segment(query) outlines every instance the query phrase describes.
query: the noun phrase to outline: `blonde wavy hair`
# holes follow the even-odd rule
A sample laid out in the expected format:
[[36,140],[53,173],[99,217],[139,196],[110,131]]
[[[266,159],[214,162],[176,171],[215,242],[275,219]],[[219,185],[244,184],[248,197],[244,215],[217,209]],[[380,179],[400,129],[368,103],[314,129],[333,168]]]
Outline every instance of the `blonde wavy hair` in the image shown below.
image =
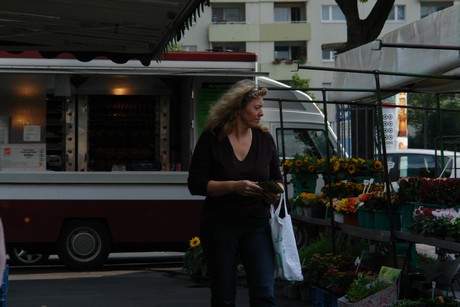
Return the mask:
[[[205,123],[204,131],[210,131],[217,134],[218,138],[222,139],[230,134],[235,129],[237,116],[238,112],[246,107],[249,102],[260,96],[265,96],[267,92],[267,88],[258,88],[253,80],[245,79],[237,82],[214,104],[211,106],[206,124]],[[260,124],[257,128],[267,132],[267,128]]]

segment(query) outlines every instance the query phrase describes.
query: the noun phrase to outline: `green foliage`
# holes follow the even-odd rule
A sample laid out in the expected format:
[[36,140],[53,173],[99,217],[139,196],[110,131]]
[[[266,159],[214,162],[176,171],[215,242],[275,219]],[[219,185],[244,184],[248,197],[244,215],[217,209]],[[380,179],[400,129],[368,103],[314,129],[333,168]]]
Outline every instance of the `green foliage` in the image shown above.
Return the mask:
[[302,246],[299,250],[299,258],[302,265],[303,266],[307,265],[308,260],[312,258],[313,255],[317,253],[322,254],[324,254],[332,252],[332,240],[330,236],[323,234],[318,237],[318,239],[306,245]]
[[[444,94],[439,96],[439,104],[441,111],[441,122],[439,116],[436,110],[437,106],[437,96],[434,94],[408,93],[408,106],[413,108],[408,108],[408,124],[412,129],[409,130],[409,148],[441,148],[437,141],[441,135],[460,135],[460,122],[458,119],[460,115],[460,110],[459,106],[460,98],[459,94]],[[455,144],[444,144],[444,149],[455,150]],[[427,111],[427,108],[432,109]]]
[[388,282],[381,280],[377,279],[377,276],[373,275],[364,275],[360,274],[353,282],[348,289],[346,294],[349,301],[352,303],[358,302],[365,298],[374,294],[390,286]]
[[200,241],[198,237],[191,239],[191,243],[189,248],[184,255],[183,263],[184,263],[183,267],[187,273],[193,276],[206,276],[207,272],[207,267],[203,252],[202,246]]
[[417,202],[428,203],[451,206],[455,206],[460,204],[460,179],[452,178],[436,178],[413,177],[409,178],[404,178],[399,180],[399,202]]
[[176,42],[177,43],[172,43],[167,46],[166,51],[184,51],[184,49],[182,45]]
[[458,302],[456,302],[450,299],[446,299],[441,296],[439,296],[434,299],[420,298],[416,300],[403,299],[395,302],[390,306],[393,307],[432,307],[437,306],[450,307],[459,306]]
[[[289,85],[294,88],[298,88],[305,89],[310,87],[309,84],[309,79],[303,79],[296,73],[294,73],[291,80]],[[311,93],[307,91],[303,91],[308,95],[314,100],[316,99],[314,95],[314,94]]]

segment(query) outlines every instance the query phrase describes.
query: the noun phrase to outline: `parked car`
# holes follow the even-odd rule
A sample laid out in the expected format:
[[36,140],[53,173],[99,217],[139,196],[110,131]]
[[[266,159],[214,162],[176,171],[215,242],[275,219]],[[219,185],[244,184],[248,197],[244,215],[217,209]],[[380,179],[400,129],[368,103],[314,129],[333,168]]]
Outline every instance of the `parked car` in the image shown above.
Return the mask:
[[460,152],[444,151],[442,156],[440,150],[426,149],[399,149],[397,150],[387,150],[387,159],[389,167],[389,176],[391,182],[396,182],[399,178],[408,177],[423,177],[436,178],[440,177],[455,178],[460,178]]

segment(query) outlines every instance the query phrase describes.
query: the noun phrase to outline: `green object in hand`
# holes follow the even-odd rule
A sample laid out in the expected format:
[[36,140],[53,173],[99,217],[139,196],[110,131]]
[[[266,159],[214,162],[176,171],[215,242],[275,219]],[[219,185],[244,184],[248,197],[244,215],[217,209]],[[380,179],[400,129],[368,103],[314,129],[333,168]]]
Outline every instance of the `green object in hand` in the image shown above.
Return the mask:
[[259,186],[261,186],[265,192],[273,193],[277,194],[285,192],[284,191],[284,189],[274,180],[266,180],[268,181],[259,182]]

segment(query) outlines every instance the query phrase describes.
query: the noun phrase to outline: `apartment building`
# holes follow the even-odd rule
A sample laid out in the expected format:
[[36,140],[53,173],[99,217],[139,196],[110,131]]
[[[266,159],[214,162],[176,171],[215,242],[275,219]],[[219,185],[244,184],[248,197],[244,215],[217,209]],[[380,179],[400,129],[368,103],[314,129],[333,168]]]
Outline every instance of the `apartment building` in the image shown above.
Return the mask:
[[[346,25],[345,18],[334,0],[291,0],[287,1],[255,0],[211,0],[210,5],[201,14],[179,42],[185,49],[191,51],[214,50],[244,51],[257,53],[259,57],[259,70],[270,74],[271,78],[281,81],[291,80],[293,74],[297,72],[303,79],[310,79],[310,87],[327,87],[332,84],[333,72],[302,70],[297,71],[296,61],[311,66],[334,67],[334,51],[323,50],[324,45],[346,42]],[[382,32],[384,34],[449,6],[460,3],[460,0],[449,1],[433,0],[396,0],[392,11]],[[369,13],[376,0],[369,0],[368,3],[359,3],[360,15],[364,18]]]

